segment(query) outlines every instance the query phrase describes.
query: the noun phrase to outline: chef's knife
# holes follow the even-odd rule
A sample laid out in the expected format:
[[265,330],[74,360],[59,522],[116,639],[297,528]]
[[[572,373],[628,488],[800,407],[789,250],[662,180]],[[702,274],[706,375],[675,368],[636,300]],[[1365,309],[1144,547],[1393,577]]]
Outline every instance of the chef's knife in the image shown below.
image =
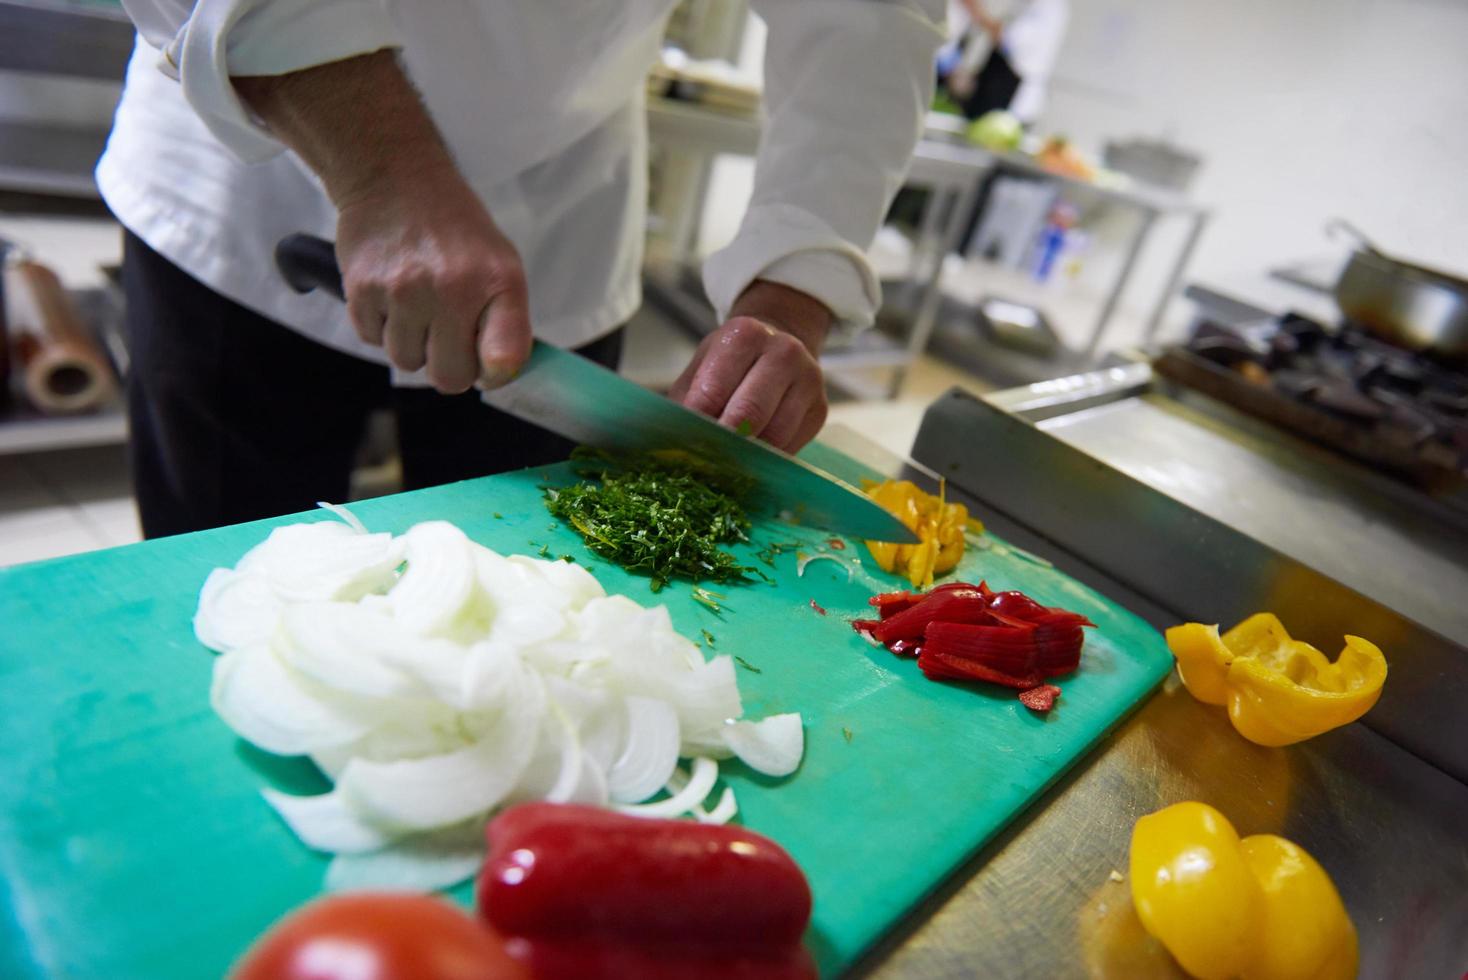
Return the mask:
[[[527,364],[515,380],[482,396],[489,404],[575,441],[604,449],[637,452],[679,450],[718,465],[729,465],[755,480],[757,505],[790,512],[798,522],[861,538],[906,543],[919,540],[895,517],[852,486],[761,441],[735,433],[700,414],[652,392],[583,357],[536,340]],[[319,288],[342,300],[344,292],[333,243],[312,236],[292,234],[277,244],[275,259],[284,279],[300,293]]]

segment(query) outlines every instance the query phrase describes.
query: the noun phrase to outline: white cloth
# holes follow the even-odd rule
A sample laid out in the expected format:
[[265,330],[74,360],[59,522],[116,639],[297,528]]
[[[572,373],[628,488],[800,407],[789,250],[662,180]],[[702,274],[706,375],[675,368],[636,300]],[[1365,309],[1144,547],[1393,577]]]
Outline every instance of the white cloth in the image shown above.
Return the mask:
[[[340,305],[320,295],[296,296],[280,282],[272,263],[273,243],[294,231],[333,237],[336,215],[314,175],[252,118],[233,91],[229,76],[282,73],[394,46],[466,177],[525,260],[535,334],[562,347],[589,342],[624,321],[638,306],[647,177],[643,77],[657,54],[669,0],[123,0],[140,33],[108,146],[96,173],[103,198],[126,227],[191,275],[238,302],[338,349],[381,362],[383,353],[358,341]],[[733,242],[707,260],[704,284],[721,318],[751,280],[761,277],[789,284],[821,300],[849,326],[870,323],[880,299],[875,277],[862,255],[899,184],[931,98],[932,54],[942,39],[943,0],[754,0],[752,7],[770,26],[765,69],[765,121],[751,205]]]

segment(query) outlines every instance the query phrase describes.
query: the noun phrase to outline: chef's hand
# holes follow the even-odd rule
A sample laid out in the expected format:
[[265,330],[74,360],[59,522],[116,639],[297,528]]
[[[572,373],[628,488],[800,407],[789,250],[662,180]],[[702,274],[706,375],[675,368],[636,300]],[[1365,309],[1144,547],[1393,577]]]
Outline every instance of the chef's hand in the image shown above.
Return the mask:
[[476,195],[452,167],[342,203],[339,216],[336,246],[351,319],[360,338],[384,349],[393,365],[411,371],[426,367],[428,381],[440,392],[457,395],[478,383],[491,388],[510,380],[528,358],[532,343],[525,276],[516,250],[499,230]]
[[728,320],[701,343],[690,363],[669,391],[669,397],[718,420],[722,425],[750,432],[780,449],[793,453],[814,438],[826,420],[827,408],[824,384],[817,358],[833,315],[819,301],[792,288],[770,282],[756,280],[735,303]]
[[336,246],[352,321],[363,341],[383,346],[391,362],[405,371],[426,367],[428,380],[442,393],[461,393],[478,381],[488,388],[508,381],[528,358],[531,345],[526,283],[519,256],[459,172],[445,144],[392,50],[383,50],[280,75],[233,77],[235,89],[256,115],[318,175],[339,212]]

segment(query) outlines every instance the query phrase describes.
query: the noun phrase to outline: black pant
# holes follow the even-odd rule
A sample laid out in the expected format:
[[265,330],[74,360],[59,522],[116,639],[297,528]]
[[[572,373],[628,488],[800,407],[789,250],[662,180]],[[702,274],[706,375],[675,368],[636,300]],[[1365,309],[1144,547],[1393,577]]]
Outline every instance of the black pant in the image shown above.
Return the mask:
[[[386,368],[325,347],[212,291],[127,232],[124,247],[123,276],[131,364],[128,387],[133,482],[145,536],[150,538],[307,510],[317,502],[346,500],[350,475],[369,412],[384,406],[394,410],[406,489],[414,489],[566,459],[573,443],[483,404],[476,392],[447,397],[429,389],[394,388]],[[577,350],[586,357],[615,369],[621,356],[621,330]]]

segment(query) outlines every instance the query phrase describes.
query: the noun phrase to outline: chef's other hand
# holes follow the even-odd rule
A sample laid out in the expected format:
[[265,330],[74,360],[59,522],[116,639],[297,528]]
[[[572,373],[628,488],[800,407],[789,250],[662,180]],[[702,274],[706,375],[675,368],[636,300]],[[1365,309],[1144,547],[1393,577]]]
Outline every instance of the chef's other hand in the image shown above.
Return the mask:
[[425,367],[429,382],[443,394],[460,394],[479,382],[488,389],[509,381],[527,360],[532,343],[526,282],[520,258],[476,195],[451,165],[436,173],[419,173],[408,185],[394,184],[341,204],[336,246],[351,318],[360,339],[383,348],[392,364],[412,372]]
[[727,321],[702,341],[690,363],[671,388],[668,397],[718,420],[722,425],[752,434],[787,452],[795,452],[816,436],[826,419],[827,405],[823,379],[817,357],[833,318],[825,306],[805,293],[779,284],[756,280],[737,300]]

